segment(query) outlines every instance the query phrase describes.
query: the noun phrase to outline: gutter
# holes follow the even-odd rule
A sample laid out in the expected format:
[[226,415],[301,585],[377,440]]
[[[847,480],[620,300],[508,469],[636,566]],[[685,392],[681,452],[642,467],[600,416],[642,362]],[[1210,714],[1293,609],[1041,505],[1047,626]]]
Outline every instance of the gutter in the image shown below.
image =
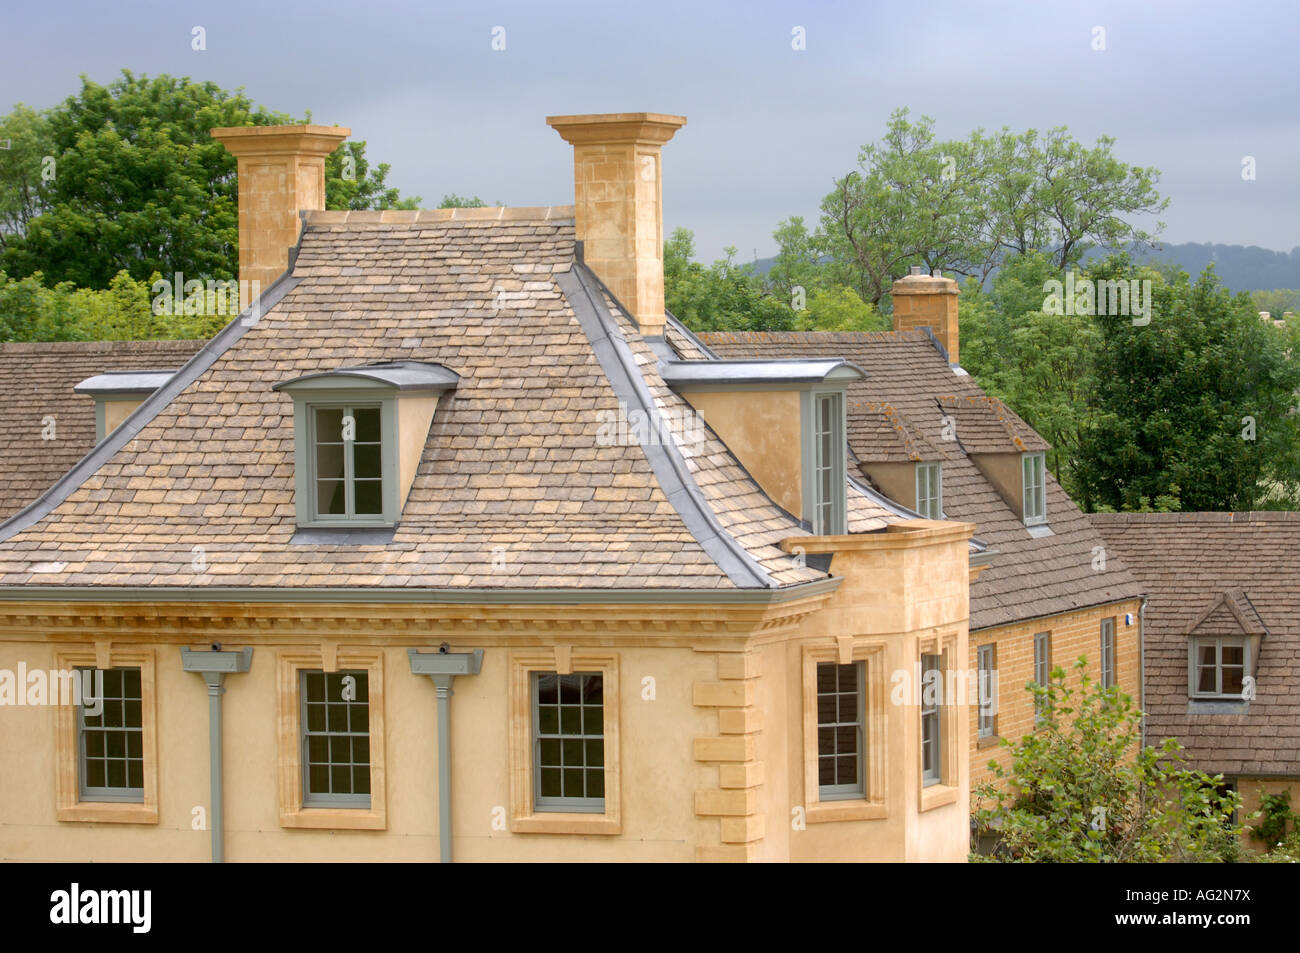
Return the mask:
[[335,604],[340,603],[455,605],[468,604],[513,605],[582,605],[595,603],[629,605],[777,605],[834,591],[843,581],[841,577],[828,578],[779,588],[696,589],[664,588],[609,589],[585,588],[558,589],[478,588],[450,589],[381,587],[327,587],[305,588],[283,587],[181,587],[150,586],[122,587],[93,586],[17,585],[0,586],[0,601],[102,602],[117,603],[218,603],[222,602]]

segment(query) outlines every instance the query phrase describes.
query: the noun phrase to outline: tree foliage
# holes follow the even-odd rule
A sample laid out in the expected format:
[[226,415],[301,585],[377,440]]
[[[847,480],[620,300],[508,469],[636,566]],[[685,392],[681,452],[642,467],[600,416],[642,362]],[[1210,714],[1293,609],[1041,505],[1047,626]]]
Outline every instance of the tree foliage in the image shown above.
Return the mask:
[[[1182,510],[1237,510],[1293,504],[1300,481],[1300,420],[1294,412],[1300,385],[1299,337],[1295,328],[1278,328],[1259,319],[1248,294],[1232,294],[1220,284],[1211,267],[1193,283],[1183,271],[1153,282],[1152,323],[1137,327],[1128,317],[1099,315],[1094,319],[1100,338],[1093,357],[1091,410],[1079,433],[1077,492],[1086,508],[1138,509],[1142,500],[1170,496]],[[1124,258],[1104,262],[1094,273],[1098,278],[1127,277],[1132,270]]]
[[1148,243],[1155,237],[1136,224],[1136,219],[1163,211],[1168,202],[1156,192],[1157,170],[1126,165],[1112,155],[1114,140],[1102,136],[1091,148],[1075,140],[1065,128],[1017,133],[1005,128],[989,136],[977,129],[965,140],[937,141],[929,116],[911,122],[907,108],[894,112],[882,141],[861,147],[857,168],[836,181],[822,202],[820,226],[813,243],[827,253],[838,280],[853,287],[864,300],[878,306],[887,295],[893,280],[906,274],[909,264],[923,263],[931,273],[940,270],[984,279],[1009,256],[1043,251],[1059,270],[1077,264],[1090,248]]
[[1078,688],[1066,686],[1066,672],[1058,667],[1050,673],[1048,685],[1028,685],[1042,713],[1043,724],[1016,744],[1003,740],[1013,751],[1010,769],[990,761],[994,780],[977,789],[976,831],[998,843],[991,857],[976,855],[971,859],[1028,862],[1210,862],[1236,859],[1241,828],[1231,820],[1241,801],[1236,793],[1223,789],[1223,778],[1186,767],[1176,741],[1168,739],[1158,747],[1141,745],[1141,713],[1117,687],[1102,688],[1087,675],[1085,658],[1074,664]]
[[151,307],[151,282],[160,276],[155,275],[148,281],[137,281],[125,271],[119,272],[105,290],[77,288],[70,282],[61,282],[47,287],[40,272],[15,280],[0,270],[0,341],[135,340],[175,338],[190,339],[211,337],[227,320],[210,301],[202,314],[156,314]]
[[[238,241],[236,159],[209,134],[212,127],[307,122],[254,105],[242,91],[229,92],[212,83],[163,75],[151,78],[124,70],[121,77],[104,87],[83,76],[81,91],[42,115],[20,108],[5,119],[5,127],[17,130],[24,149],[0,168],[0,220],[6,233],[1,264],[11,276],[26,277],[40,271],[52,285],[70,281],[82,288],[105,289],[123,269],[135,280],[181,272],[189,278],[224,280],[236,277]],[[415,207],[419,199],[405,200],[386,183],[388,165],[369,166],[363,142],[348,142],[326,160],[326,203],[329,208]]]

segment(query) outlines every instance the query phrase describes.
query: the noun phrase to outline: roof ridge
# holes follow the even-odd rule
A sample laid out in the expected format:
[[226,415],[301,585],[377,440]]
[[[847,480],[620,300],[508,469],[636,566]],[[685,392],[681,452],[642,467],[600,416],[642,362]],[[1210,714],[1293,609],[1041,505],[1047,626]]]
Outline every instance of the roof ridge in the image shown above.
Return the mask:
[[399,224],[500,221],[564,221],[576,218],[574,207],[570,206],[504,206],[432,209],[426,210],[402,209],[374,210],[314,210],[301,213],[304,224],[317,225]]

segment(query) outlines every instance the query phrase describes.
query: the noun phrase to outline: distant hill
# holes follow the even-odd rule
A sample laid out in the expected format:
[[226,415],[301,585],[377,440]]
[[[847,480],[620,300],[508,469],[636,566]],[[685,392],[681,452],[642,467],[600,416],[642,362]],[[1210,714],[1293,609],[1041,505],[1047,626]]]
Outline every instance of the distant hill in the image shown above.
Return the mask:
[[[1177,244],[1165,244],[1158,249],[1144,249],[1132,255],[1136,261],[1159,261],[1175,263],[1195,279],[1212,261],[1221,280],[1232,291],[1250,291],[1300,287],[1300,246],[1286,253],[1258,247],[1194,242]],[[756,274],[765,275],[775,263],[775,256],[756,260],[751,263]],[[1100,256],[1094,252],[1089,258]]]

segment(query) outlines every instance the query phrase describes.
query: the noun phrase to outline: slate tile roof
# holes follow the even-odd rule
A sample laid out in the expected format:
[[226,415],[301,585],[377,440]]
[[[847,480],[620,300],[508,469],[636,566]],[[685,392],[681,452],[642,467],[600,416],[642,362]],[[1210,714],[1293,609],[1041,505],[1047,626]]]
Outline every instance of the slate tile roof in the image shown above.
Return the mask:
[[[1206,513],[1094,514],[1089,518],[1105,538],[1107,547],[1122,557],[1149,596],[1145,614],[1145,703],[1150,741],[1175,736],[1187,749],[1188,758],[1199,767],[1232,775],[1300,775],[1300,512],[1210,512]],[[1262,633],[1256,676],[1256,696],[1242,713],[1205,714],[1189,703],[1188,636],[1196,635],[1237,635]]]
[[881,462],[912,462],[940,460],[943,455],[928,441],[920,430],[909,425],[905,417],[889,401],[851,401],[847,409],[847,433],[850,444],[860,461]]
[[[706,333],[699,335],[702,345],[723,359],[775,357],[838,357],[854,362],[866,370],[868,379],[849,383],[849,414],[857,407],[888,404],[918,441],[922,441],[942,464],[943,506],[947,518],[975,522],[977,537],[998,554],[971,587],[971,630],[977,630],[1140,596],[1141,590],[1119,559],[1108,558],[1105,570],[1093,570],[1095,548],[1101,545],[1101,537],[1049,473],[1047,483],[1050,536],[1035,539],[966,452],[963,420],[957,420],[957,440],[944,439],[945,417],[954,410],[976,422],[972,442],[983,449],[993,440],[1007,453],[1013,436],[1020,436],[1030,450],[1047,445],[1011,410],[987,397],[967,374],[954,372],[923,331],[875,332]],[[850,421],[850,446],[860,459],[893,462],[898,438],[874,439],[875,425],[869,420]]]
[[950,394],[937,397],[940,409],[953,419],[957,439],[966,454],[993,454],[1044,451],[1050,448],[1049,444],[999,399],[981,394]]
[[[714,435],[681,450],[692,494],[701,494],[722,531],[709,541],[684,521],[680,492],[669,499],[643,446],[602,442],[600,424],[620,413],[620,400],[584,326],[563,283],[577,266],[571,208],[436,212],[310,213],[283,296],[249,326],[222,332],[235,334],[203,372],[172,397],[159,390],[156,413],[135,435],[105,442],[107,458],[69,482],[66,498],[32,525],[0,527],[0,585],[167,586],[737,588],[707,545],[730,547],[772,587],[827,578],[778,549],[778,540],[805,533],[796,520],[772,503]],[[294,543],[293,402],[271,386],[297,376],[365,363],[401,360],[442,364],[460,374],[460,385],[440,403],[399,525],[389,543]],[[686,408],[657,374],[655,355],[624,314],[614,314],[617,353],[625,353],[661,412]],[[879,529],[898,515],[860,492],[853,495],[849,524],[857,531]]]
[[[74,393],[75,384],[106,371],[179,369],[202,345],[202,341],[162,340],[154,341],[66,342],[0,342],[0,460],[0,522],[10,516],[41,494],[95,446],[95,402],[92,397]],[[42,436],[52,432],[53,440]],[[52,419],[53,431],[46,429]]]

